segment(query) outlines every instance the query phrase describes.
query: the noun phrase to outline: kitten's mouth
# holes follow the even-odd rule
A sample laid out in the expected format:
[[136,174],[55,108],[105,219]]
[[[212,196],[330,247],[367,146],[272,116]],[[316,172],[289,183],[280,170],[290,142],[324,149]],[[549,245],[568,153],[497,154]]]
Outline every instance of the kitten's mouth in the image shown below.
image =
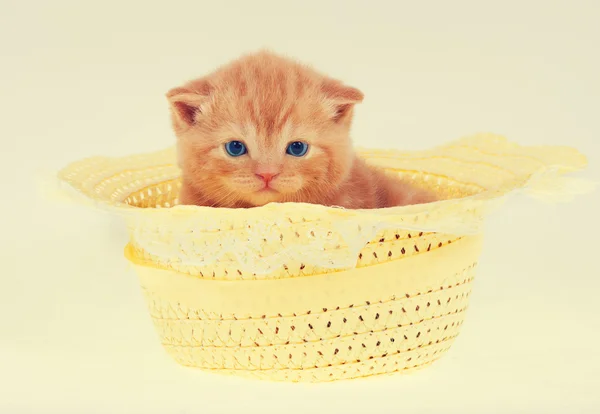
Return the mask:
[[265,182],[263,182],[263,186],[256,192],[261,193],[273,193],[278,192],[272,186],[271,182],[269,181]]

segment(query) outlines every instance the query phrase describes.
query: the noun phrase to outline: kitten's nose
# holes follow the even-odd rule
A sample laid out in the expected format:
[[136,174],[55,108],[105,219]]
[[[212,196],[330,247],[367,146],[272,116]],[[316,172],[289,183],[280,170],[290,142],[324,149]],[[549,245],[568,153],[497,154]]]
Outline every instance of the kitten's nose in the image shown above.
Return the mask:
[[270,172],[261,172],[255,174],[262,179],[265,183],[265,184],[269,184],[270,181],[278,175],[278,173]]

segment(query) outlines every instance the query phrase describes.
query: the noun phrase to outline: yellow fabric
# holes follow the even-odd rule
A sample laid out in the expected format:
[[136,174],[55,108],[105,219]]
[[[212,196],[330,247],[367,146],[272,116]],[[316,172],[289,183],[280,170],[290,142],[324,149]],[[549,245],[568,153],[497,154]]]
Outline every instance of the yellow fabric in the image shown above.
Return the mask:
[[360,154],[366,160],[440,194],[444,199],[433,204],[374,210],[351,210],[304,204],[273,204],[258,208],[236,210],[176,205],[180,176],[174,149],[123,158],[95,157],[73,163],[58,174],[61,180],[89,200],[125,218],[131,239],[124,252],[137,272],[155,325],[165,348],[181,364],[218,372],[289,381],[328,381],[410,370],[425,366],[441,356],[459,334],[481,245],[481,226],[486,214],[509,194],[520,191],[551,200],[589,190],[589,185],[563,175],[586,167],[586,159],[574,149],[563,147],[521,147],[498,136],[485,134],[459,140],[431,150],[407,152],[360,149]]

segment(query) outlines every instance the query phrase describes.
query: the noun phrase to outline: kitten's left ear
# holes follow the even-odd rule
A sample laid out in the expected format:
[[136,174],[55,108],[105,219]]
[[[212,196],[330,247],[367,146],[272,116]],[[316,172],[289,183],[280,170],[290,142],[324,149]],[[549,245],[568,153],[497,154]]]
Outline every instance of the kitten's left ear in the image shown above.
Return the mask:
[[178,87],[170,90],[166,95],[171,107],[173,117],[173,121],[176,127],[185,128],[192,126],[195,122],[197,114],[202,112],[202,105],[208,101],[210,94],[211,88],[207,81],[198,81],[184,87]]
[[354,106],[362,101],[364,97],[363,93],[356,88],[345,85],[339,81],[332,79],[326,79],[322,84],[321,89],[328,101],[334,105],[334,111],[331,118],[336,122],[339,122],[347,118]]

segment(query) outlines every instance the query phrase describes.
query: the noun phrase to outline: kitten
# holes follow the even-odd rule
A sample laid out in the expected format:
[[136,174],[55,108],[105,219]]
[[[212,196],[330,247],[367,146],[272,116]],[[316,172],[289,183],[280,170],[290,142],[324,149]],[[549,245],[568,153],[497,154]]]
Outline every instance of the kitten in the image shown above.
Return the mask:
[[236,208],[249,208],[273,202],[299,202],[358,209],[380,208],[433,201],[431,195],[369,166],[354,153],[349,135],[354,105],[363,101],[363,92],[322,75],[311,68],[286,58],[264,51],[243,57],[202,78],[190,82],[167,93],[171,108],[172,121],[178,144],[179,163],[182,170],[182,187],[179,200],[180,204]]

